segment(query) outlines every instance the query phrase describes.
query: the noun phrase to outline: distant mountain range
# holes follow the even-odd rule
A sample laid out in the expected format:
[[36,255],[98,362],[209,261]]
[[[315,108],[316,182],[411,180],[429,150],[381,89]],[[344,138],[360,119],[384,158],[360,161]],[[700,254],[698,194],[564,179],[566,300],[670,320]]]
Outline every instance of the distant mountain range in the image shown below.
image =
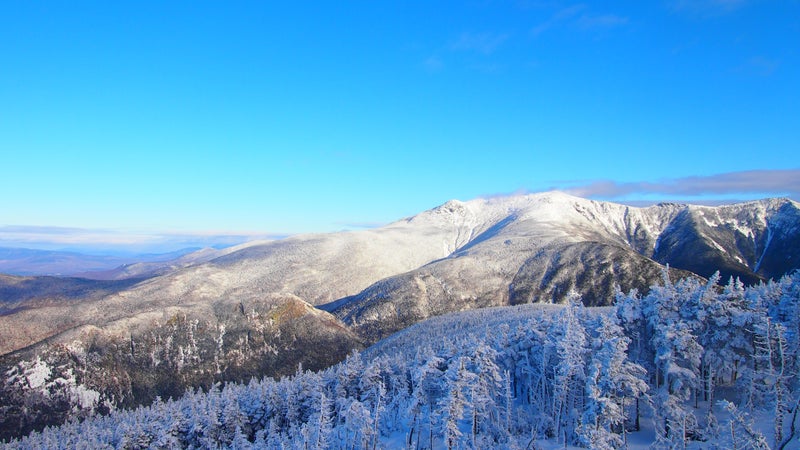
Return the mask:
[[168,253],[154,254],[106,255],[69,251],[45,250],[9,247],[0,247],[0,273],[11,275],[34,276],[42,275],[51,276],[63,276],[82,277],[94,279],[106,279],[106,273],[114,273],[122,267],[130,265],[147,263],[151,266],[162,265],[190,253],[197,252],[198,248],[188,248]]
[[[291,295],[334,314],[370,341],[432,315],[486,306],[535,302],[560,303],[571,289],[580,293],[587,305],[604,305],[612,301],[615,287],[644,290],[659,279],[666,264],[678,276],[696,275],[706,278],[719,269],[724,280],[733,275],[748,284],[783,275],[800,267],[800,207],[788,199],[771,199],[717,207],[669,204],[641,208],[587,200],[557,192],[465,201],[454,201],[377,229],[324,234],[300,235],[280,240],[249,243],[222,250],[207,249],[170,259],[164,254],[159,262],[129,264],[93,275],[104,280],[143,279],[140,283],[96,283],[61,279],[17,279],[4,277],[0,287],[6,312],[0,332],[0,352],[5,353],[35,343],[39,338],[20,338],[11,322],[34,324],[41,317],[38,336],[49,337],[72,332],[84,326],[103,327],[118,321],[137,322],[142,317],[179,312],[207,317],[212,310],[245,307],[269,294]],[[70,314],[47,314],[29,306],[54,304],[47,299],[69,297]],[[19,252],[31,259],[47,259],[46,252]],[[68,264],[67,253],[49,253],[60,264]],[[7,314],[12,302],[17,313]],[[85,270],[85,265],[71,271]]]
[[[434,315],[491,306],[530,303],[561,303],[572,290],[588,305],[607,305],[614,301],[615,289],[644,291],[659,281],[668,265],[671,277],[708,277],[719,270],[723,278],[736,277],[749,284],[780,276],[800,268],[800,204],[787,199],[770,199],[717,207],[663,204],[642,208],[588,200],[557,192],[449,202],[436,208],[376,229],[324,234],[300,235],[278,240],[249,243],[226,249],[191,253],[173,261],[125,266],[96,279],[0,277],[0,356],[0,369],[44,355],[65,367],[93,353],[92,389],[124,406],[143,402],[157,395],[176,395],[189,385],[210,385],[213,381],[292,373],[300,362],[307,368],[319,368],[343,358],[347,353]],[[102,380],[127,379],[125,386],[111,386]],[[72,373],[86,373],[87,367],[77,368]]]

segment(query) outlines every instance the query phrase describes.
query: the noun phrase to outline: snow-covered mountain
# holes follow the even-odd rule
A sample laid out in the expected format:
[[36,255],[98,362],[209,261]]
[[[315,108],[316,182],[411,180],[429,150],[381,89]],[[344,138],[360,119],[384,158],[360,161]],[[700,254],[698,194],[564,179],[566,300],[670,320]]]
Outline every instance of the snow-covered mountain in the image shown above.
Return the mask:
[[[570,291],[576,291],[587,305],[605,305],[613,301],[615,288],[646,290],[659,281],[667,263],[674,277],[707,277],[719,269],[724,279],[734,275],[749,283],[782,275],[800,267],[800,205],[788,199],[772,199],[718,207],[664,204],[643,208],[587,200],[556,192],[450,202],[408,218],[371,230],[295,236],[280,240],[248,243],[216,253],[191,255],[157,275],[132,285],[109,284],[104,291],[86,280],[74,285],[93,294],[49,301],[53,289],[25,297],[0,313],[0,363],[0,368],[42,357],[52,365],[95,383],[86,388],[123,406],[144,402],[156,395],[178,395],[187,385],[209,386],[213,381],[246,379],[254,375],[279,375],[293,372],[299,362],[308,368],[323,367],[343,358],[349,351],[434,315],[489,306],[563,302]],[[2,280],[8,285],[21,285],[16,277]]]
[[[217,312],[238,310],[272,293],[293,295],[311,304],[326,303],[358,292],[382,278],[411,270],[432,260],[443,257],[454,250],[447,244],[456,241],[460,230],[457,225],[428,220],[412,224],[401,222],[375,230],[296,236],[277,241],[254,242],[227,249],[217,258],[169,272],[142,282],[128,289],[98,299],[94,296],[84,299],[75,299],[68,305],[49,306],[47,310],[16,305],[20,308],[14,315],[0,315],[0,355],[65,332],[71,338],[75,331],[85,327],[102,328],[114,323],[114,328],[141,327],[157,319],[164,321],[179,313],[217,322]],[[20,334],[20,323],[31,331]]]
[[120,280],[137,279],[141,280],[175,271],[193,265],[203,263],[224,255],[232,251],[230,247],[221,249],[208,247],[181,254],[176,257],[157,261],[139,260],[119,265],[113,268],[105,270],[98,270],[76,273],[71,276],[95,280]]
[[[165,321],[178,312],[217,322],[222,311],[244,308],[269,294],[288,294],[332,312],[369,339],[386,335],[426,317],[447,312],[486,306],[535,302],[561,302],[570,289],[579,292],[588,305],[608,304],[617,284],[625,291],[635,288],[645,290],[658,279],[666,263],[681,276],[690,272],[705,277],[720,269],[724,280],[733,275],[749,283],[780,276],[800,267],[800,207],[789,199],[771,199],[717,207],[665,204],[642,208],[583,199],[558,192],[479,199],[466,202],[454,201],[374,230],[296,236],[281,240],[249,243],[214,253],[190,254],[166,273],[107,296],[72,297],[69,305],[47,305],[49,309],[21,307],[15,314],[0,315],[0,355],[63,333],[72,334],[83,327],[123,329],[144,327],[157,318]],[[36,332],[19,333],[20,322]]]
[[446,257],[405,273],[381,280],[358,294],[324,306],[369,340],[376,340],[430,316],[479,307],[536,302],[560,303],[571,290],[577,291],[587,305],[606,305],[612,302],[617,285],[626,292],[634,288],[645,291],[660,278],[665,265],[669,265],[677,277],[696,275],[707,277],[719,270],[724,279],[733,276],[749,283],[780,276],[800,267],[800,210],[797,203],[781,198],[717,207],[665,204],[642,208],[587,200],[556,192],[504,198],[479,199],[468,202],[452,201],[408,220],[413,221],[447,217],[448,221],[462,226],[461,242],[454,243],[455,251]]

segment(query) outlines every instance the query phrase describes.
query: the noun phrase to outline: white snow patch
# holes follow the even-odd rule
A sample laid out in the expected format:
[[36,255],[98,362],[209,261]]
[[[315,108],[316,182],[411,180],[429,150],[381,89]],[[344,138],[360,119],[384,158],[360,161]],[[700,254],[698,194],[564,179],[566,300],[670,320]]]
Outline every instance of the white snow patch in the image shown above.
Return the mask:
[[708,238],[708,239],[713,246],[718,250],[723,253],[726,253],[727,251],[724,247],[715,240],[710,238]]
[[771,228],[767,228],[767,236],[765,245],[763,250],[753,270],[756,272],[758,271],[765,255],[770,246],[773,237],[773,233]]
[[87,388],[83,385],[71,385],[69,389],[70,397],[74,403],[78,405],[83,409],[94,409],[98,404],[100,397],[100,392]]
[[26,367],[24,373],[30,388],[35,389],[43,387],[52,374],[52,371],[46,362],[42,361],[40,357],[37,358],[30,367]]

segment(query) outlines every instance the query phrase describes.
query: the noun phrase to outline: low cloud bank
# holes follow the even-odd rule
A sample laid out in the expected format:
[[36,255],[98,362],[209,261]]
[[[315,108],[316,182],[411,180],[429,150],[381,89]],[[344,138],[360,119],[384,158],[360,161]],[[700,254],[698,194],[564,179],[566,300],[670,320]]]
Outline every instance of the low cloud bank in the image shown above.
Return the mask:
[[0,247],[16,247],[49,250],[68,250],[89,253],[116,254],[163,253],[189,248],[203,248],[208,247],[221,248],[256,240],[267,240],[285,237],[284,235],[251,233],[186,233],[152,232],[106,229],[94,229],[14,225],[0,226]]
[[640,196],[655,196],[679,198],[716,200],[720,197],[732,197],[739,196],[749,198],[756,196],[765,197],[788,197],[796,200],[800,199],[800,169],[785,169],[783,170],[758,170],[734,172],[705,176],[694,176],[656,181],[620,182],[609,180],[600,180],[564,186],[557,188],[573,195],[587,198],[608,199],[612,200]]

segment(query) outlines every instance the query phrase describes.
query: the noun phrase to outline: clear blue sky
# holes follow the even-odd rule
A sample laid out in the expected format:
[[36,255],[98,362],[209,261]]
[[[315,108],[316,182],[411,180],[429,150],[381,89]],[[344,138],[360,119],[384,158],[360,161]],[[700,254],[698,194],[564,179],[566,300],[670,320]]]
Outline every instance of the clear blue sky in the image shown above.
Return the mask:
[[[800,163],[800,1],[699,0],[586,2],[534,1],[493,1],[159,2],[11,1],[0,4],[0,226],[11,225],[145,230],[288,233],[331,230],[395,220],[455,198],[558,188],[617,201],[681,196],[697,198],[787,195],[797,198]],[[714,192],[695,187],[721,176],[735,180]],[[736,185],[741,171],[750,182]]]

